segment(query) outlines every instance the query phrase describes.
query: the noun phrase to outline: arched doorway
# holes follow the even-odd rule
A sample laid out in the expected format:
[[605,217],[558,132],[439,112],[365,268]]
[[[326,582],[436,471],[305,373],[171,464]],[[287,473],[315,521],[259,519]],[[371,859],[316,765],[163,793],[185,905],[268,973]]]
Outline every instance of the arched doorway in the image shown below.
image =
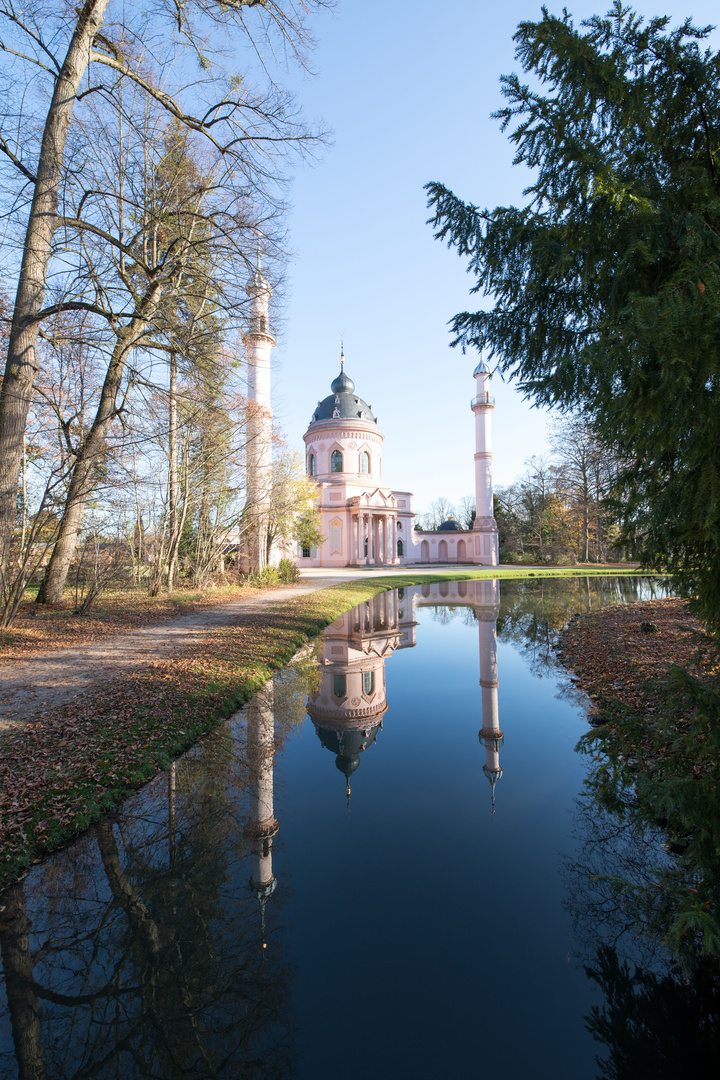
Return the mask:
[[457,555],[458,561],[465,560],[466,556],[466,545],[464,540],[460,539],[457,546]]
[[423,540],[421,544],[421,561],[425,562],[429,562],[429,544],[427,540]]
[[438,562],[448,562],[448,548],[447,543],[444,539],[439,542],[438,548]]

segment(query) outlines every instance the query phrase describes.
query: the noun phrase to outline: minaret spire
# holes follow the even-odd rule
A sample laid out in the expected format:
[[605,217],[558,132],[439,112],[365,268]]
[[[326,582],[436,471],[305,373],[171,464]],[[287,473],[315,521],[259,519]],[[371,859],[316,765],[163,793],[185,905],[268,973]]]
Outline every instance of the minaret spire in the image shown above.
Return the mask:
[[247,532],[250,563],[253,571],[263,570],[267,560],[266,536],[272,478],[272,446],[273,424],[271,404],[271,355],[276,339],[269,320],[269,305],[273,290],[261,269],[261,241],[259,230],[257,234],[256,267],[245,286],[250,302],[249,318],[243,334],[243,341],[247,350],[247,384],[250,407],[248,411],[246,455],[246,510],[250,525]]
[[499,557],[498,529],[494,516],[492,474],[491,423],[494,401],[489,392],[491,373],[481,353],[481,358],[473,374],[476,381],[476,395],[470,403],[475,417],[476,449],[475,456],[475,477],[476,515],[473,527],[475,533],[474,542],[473,562],[485,565],[498,565]]

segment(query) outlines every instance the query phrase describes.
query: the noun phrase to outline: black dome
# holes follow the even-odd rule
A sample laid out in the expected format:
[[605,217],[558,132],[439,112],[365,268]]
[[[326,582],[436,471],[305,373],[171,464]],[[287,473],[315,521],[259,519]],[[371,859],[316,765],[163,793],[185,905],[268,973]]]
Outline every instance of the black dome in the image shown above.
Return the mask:
[[451,518],[446,520],[438,526],[437,531],[460,531],[457,522]]
[[348,777],[360,764],[359,755],[376,740],[381,724],[378,722],[366,728],[350,729],[339,731],[320,726],[315,722],[316,731],[323,746],[336,755],[336,767]]
[[355,385],[353,381],[345,372],[343,367],[340,374],[331,384],[331,391],[335,394],[347,393],[352,394],[355,388]]
[[365,401],[354,394],[355,385],[352,379],[345,373],[343,368],[331,385],[332,393],[318,404],[312,416],[311,423],[318,421],[330,419],[347,419],[356,420],[361,419],[376,423],[376,419],[371,408]]

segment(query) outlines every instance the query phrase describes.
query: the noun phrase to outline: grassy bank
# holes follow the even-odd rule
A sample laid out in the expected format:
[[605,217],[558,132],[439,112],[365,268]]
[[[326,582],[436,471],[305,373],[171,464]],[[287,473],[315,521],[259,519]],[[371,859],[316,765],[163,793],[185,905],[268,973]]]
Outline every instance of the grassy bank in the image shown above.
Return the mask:
[[520,578],[617,574],[623,571],[572,569],[544,570],[524,567],[505,571],[442,570],[436,573],[368,576],[306,595],[268,604],[260,610],[237,618],[233,625],[204,629],[202,651],[187,649],[172,658],[155,659],[103,689],[101,695],[84,694],[57,712],[40,716],[34,724],[3,736],[0,757],[0,886],[8,884],[42,856],[78,834],[102,813],[142,785],[219,722],[240,708],[299,648],[347,610],[383,591],[424,583],[477,578]]

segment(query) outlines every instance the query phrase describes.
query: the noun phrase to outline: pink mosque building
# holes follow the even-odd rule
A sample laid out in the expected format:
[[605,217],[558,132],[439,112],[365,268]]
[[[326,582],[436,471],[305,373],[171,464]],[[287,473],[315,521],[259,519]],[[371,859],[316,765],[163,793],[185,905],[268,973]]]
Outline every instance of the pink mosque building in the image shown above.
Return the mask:
[[317,481],[321,532],[325,539],[319,549],[299,549],[297,555],[300,566],[402,565],[412,563],[462,563],[494,566],[499,563],[498,532],[493,512],[491,420],[494,403],[488,390],[491,373],[482,361],[475,370],[476,394],[470,405],[475,417],[476,450],[475,455],[476,517],[472,531],[459,529],[453,520],[445,521],[436,532],[420,532],[413,528],[414,513],[411,492],[391,489],[382,482],[382,447],[384,439],[372,409],[357,393],[354,382],[345,371],[344,356],[341,352],[341,370],[330,386],[330,394],[317,404],[304,437],[307,473]]
[[[419,532],[413,528],[414,516],[412,493],[387,487],[382,477],[382,449],[384,439],[371,406],[357,393],[354,382],[345,371],[344,355],[341,351],[341,370],[330,386],[330,394],[318,402],[304,437],[307,473],[317,482],[322,545],[313,549],[298,547],[296,557],[300,567],[329,567],[403,565],[411,563],[459,563],[494,566],[499,562],[498,532],[493,512],[491,425],[494,401],[489,392],[491,373],[483,361],[475,368],[475,395],[470,404],[475,417],[475,486],[476,516],[472,530],[460,530],[452,519],[443,523],[436,532]],[[251,302],[251,318],[244,335],[248,366],[248,394],[251,405],[248,436],[247,471],[248,507],[259,528],[267,515],[272,466],[271,354],[276,340],[269,321],[270,284],[261,272],[259,263],[246,288]],[[262,566],[268,554],[259,550],[254,553],[254,565]]]

